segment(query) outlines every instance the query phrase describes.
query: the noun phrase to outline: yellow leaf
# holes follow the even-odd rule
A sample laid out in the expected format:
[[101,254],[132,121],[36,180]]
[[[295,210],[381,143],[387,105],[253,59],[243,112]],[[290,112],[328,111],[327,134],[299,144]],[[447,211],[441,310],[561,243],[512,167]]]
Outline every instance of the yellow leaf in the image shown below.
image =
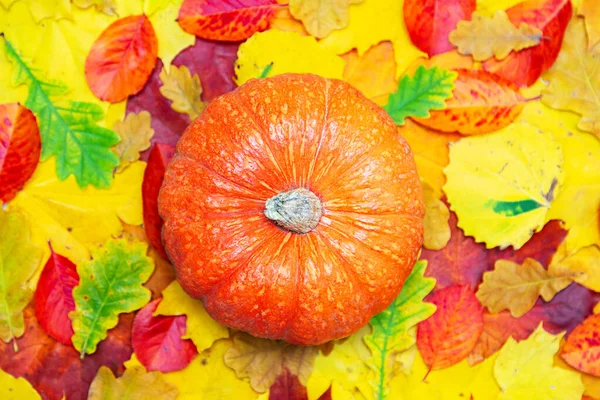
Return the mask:
[[166,66],[161,72],[159,77],[163,85],[159,89],[161,94],[167,99],[172,101],[171,108],[180,113],[185,113],[193,120],[199,115],[205,107],[205,103],[201,100],[202,88],[199,77],[195,74],[192,76],[188,68],[184,66],[179,67],[171,65],[168,73]]
[[517,250],[536,232],[541,230],[545,223],[545,218],[552,201],[560,192],[563,176],[563,156],[560,143],[554,140],[551,134],[539,130],[527,123],[513,123],[506,128],[493,134],[468,137],[450,145],[450,163],[444,170],[447,180],[444,190],[452,209],[458,215],[458,226],[464,230],[466,235],[474,237],[477,242],[485,242],[487,248],[514,246]]
[[345,64],[344,60],[327,50],[320,47],[315,38],[310,36],[302,36],[298,33],[275,30],[256,33],[240,46],[238,52],[238,58],[236,62],[236,84],[241,85],[252,78],[259,78],[267,68],[268,76],[272,76],[285,73],[313,73],[324,77],[341,79]]
[[476,8],[477,12],[491,17],[496,11],[501,10],[505,10],[514,6],[524,1],[522,0],[476,0],[477,6]]
[[539,295],[546,301],[549,301],[560,291],[567,287],[578,274],[567,270],[546,270],[537,260],[527,257],[522,265],[506,260],[496,260],[494,271],[484,272],[483,280],[476,293],[478,300],[493,313],[497,313],[505,309],[509,309],[513,317],[517,318],[522,316],[534,306]]
[[588,49],[591,50],[600,43],[600,9],[598,6],[597,0],[582,0],[581,3],[578,14],[585,17],[586,29],[589,41],[588,44]]
[[179,52],[195,43],[195,36],[181,29],[177,22],[178,13],[183,0],[171,0],[166,7],[160,9],[165,2],[155,1],[155,5],[151,6],[147,0],[144,7],[150,7],[157,12],[150,14],[149,18],[155,31],[158,41],[158,56],[162,61],[165,66],[170,65],[172,61]]
[[177,281],[173,281],[163,292],[163,298],[153,315],[187,315],[187,325],[186,334],[182,338],[192,340],[200,353],[201,352],[211,347],[214,342],[219,339],[228,337],[229,335],[227,328],[219,324],[211,318],[204,308],[203,303],[199,300],[192,299],[183,290]]
[[176,386],[179,391],[179,396],[176,400],[196,400],[200,398],[214,400],[220,399],[243,400],[250,400],[258,398],[258,393],[254,392],[248,382],[237,378],[235,372],[224,364],[224,355],[232,345],[232,340],[219,340],[209,349],[201,353],[185,368],[179,371],[163,374],[164,380]]
[[553,366],[553,358],[559,349],[559,345],[564,333],[553,335],[544,331],[541,322],[535,332],[526,340],[517,343],[511,336],[500,351],[494,366],[494,375],[502,391],[497,398],[501,400],[580,400],[583,393],[584,387],[579,374]]
[[413,45],[405,26],[403,12],[403,0],[366,0],[351,8],[348,26],[333,32],[318,44],[337,54],[342,54],[356,48],[360,57],[372,46],[387,40],[393,43],[397,65],[396,78],[400,76],[408,66],[418,58],[427,56],[426,54]]
[[317,351],[317,347],[299,346],[291,345],[284,342],[263,339],[254,337],[245,333],[238,333],[233,338],[233,344],[226,352],[224,358],[225,364],[234,370],[239,378],[249,378],[252,388],[259,393],[263,393],[268,390],[285,367],[294,375],[298,376],[301,383],[305,385],[312,368]]
[[426,210],[424,220],[424,247],[430,250],[439,250],[445,247],[451,236],[450,228],[448,223],[449,217],[449,211],[445,204],[436,196],[434,191],[427,183],[423,183],[423,192]]
[[143,367],[133,367],[127,368],[121,377],[115,378],[111,370],[105,366],[101,366],[90,386],[88,394],[88,400],[141,400],[150,398],[154,400],[173,400],[178,397],[178,392],[174,385],[167,383],[160,372],[153,372],[147,373]]
[[65,18],[69,19],[72,18],[71,9],[71,4],[69,0],[27,0],[26,3],[28,3],[30,11],[37,24],[43,20],[49,18],[56,19],[56,20]]
[[549,271],[566,271],[575,274],[574,280],[584,286],[596,292],[600,292],[600,249],[595,245],[585,247],[578,249],[575,253],[567,254],[566,246],[561,245],[556,252],[549,267]]
[[113,126],[113,130],[120,136],[121,140],[113,149],[119,158],[119,165],[116,172],[121,172],[133,162],[139,160],[140,156],[140,152],[149,148],[151,144],[151,139],[154,134],[154,131],[151,126],[151,117],[149,111],[143,111],[138,114],[132,113],[128,114],[123,121],[117,121]]
[[550,69],[544,74],[544,78],[550,82],[548,87],[542,93],[542,102],[554,108],[572,111],[581,115],[582,117],[578,124],[579,128],[584,131],[593,133],[600,138],[600,53],[587,53],[588,45],[583,20],[576,17],[569,24],[566,31],[560,53],[556,61]]
[[493,57],[499,60],[506,58],[513,50],[518,51],[530,47],[538,45],[543,34],[541,30],[522,22],[517,29],[509,19],[505,11],[499,10],[494,13],[492,19],[477,13],[473,14],[471,21],[459,21],[455,30],[450,33],[449,42],[456,46],[461,54],[470,55],[477,61],[483,61]]
[[323,38],[330,34],[333,30],[343,28],[348,25],[350,4],[354,4],[362,2],[364,0],[290,0],[289,9],[293,17],[302,21],[308,32],[313,36],[319,38]]
[[116,10],[116,4],[115,0],[72,0],[72,3],[77,7],[85,9],[89,8],[93,6],[99,12],[109,15],[117,15]]
[[112,236],[118,236],[122,231],[121,220],[133,225],[143,224],[141,193],[141,185],[146,164],[142,162],[135,162],[121,174],[116,176],[110,189],[97,189],[91,186],[81,190],[72,175],[65,181],[58,180],[55,173],[54,157],[48,161],[39,164],[34,174],[25,186],[9,204],[8,209],[20,210],[36,223],[32,227],[32,242],[44,249],[44,261],[49,255],[48,240],[50,240],[55,251],[76,263],[90,258],[89,248],[104,242]]
[[23,378],[16,378],[0,369],[0,398],[4,400],[41,400],[40,396],[28,381]]

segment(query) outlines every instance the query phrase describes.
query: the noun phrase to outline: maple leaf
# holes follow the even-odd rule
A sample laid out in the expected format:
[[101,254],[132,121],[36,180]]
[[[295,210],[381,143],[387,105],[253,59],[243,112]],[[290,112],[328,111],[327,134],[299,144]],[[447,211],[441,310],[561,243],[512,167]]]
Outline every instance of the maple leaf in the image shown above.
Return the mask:
[[0,369],[0,397],[6,400],[17,400],[21,399],[34,400],[41,399],[40,395],[35,390],[28,381],[22,378],[16,378]]
[[118,136],[112,131],[94,124],[102,118],[103,113],[100,107],[92,103],[76,102],[59,103],[52,99],[56,96],[62,95],[69,89],[62,82],[43,80],[39,78],[40,72],[31,68],[19,55],[8,40],[4,39],[5,52],[14,65],[13,83],[17,85],[26,84],[29,88],[29,94],[25,105],[39,116],[40,131],[42,139],[42,161],[48,159],[51,155],[55,155],[56,161],[56,173],[61,180],[65,180],[71,174],[75,175],[79,186],[84,187],[89,184],[105,188],[110,186],[112,182],[112,171],[118,162],[117,157],[110,151],[110,147],[118,143]]
[[211,318],[205,309],[203,303],[199,300],[193,299],[185,293],[177,281],[173,281],[167,288],[163,290],[163,299],[153,314],[154,316],[161,315],[169,315],[173,316],[186,315],[187,317],[186,323],[187,327],[186,334],[181,338],[186,339],[191,339],[200,352],[210,348],[214,342],[222,338],[227,338],[229,335],[227,328],[219,324]]
[[477,61],[484,61],[494,56],[498,61],[506,58],[513,51],[517,51],[540,44],[543,34],[541,30],[522,21],[517,29],[509,19],[505,11],[498,9],[491,18],[475,13],[471,21],[460,21],[455,30],[450,33],[449,40],[453,45],[457,46],[460,53],[466,55],[471,55]]
[[[533,126],[523,123],[513,123],[500,132],[483,136],[472,136],[461,140],[450,147],[450,162],[444,171],[447,177],[447,182],[444,189],[452,210],[457,213],[459,226],[463,229],[466,235],[473,236],[477,242],[485,242],[487,248],[499,246],[503,248],[512,245],[517,249],[529,240],[533,233],[541,230],[545,223],[545,218],[553,199],[559,194],[563,180],[563,156],[560,144],[554,140],[550,133],[541,132]],[[479,223],[483,219],[485,224]]]
[[424,225],[424,240],[423,245],[426,249],[433,250],[439,250],[445,247],[451,237],[451,233],[448,221],[450,213],[446,205],[440,199],[436,197],[433,190],[428,184],[423,183],[423,193],[426,211],[423,223]]
[[103,247],[93,252],[91,261],[80,263],[76,268],[81,281],[73,290],[73,296],[75,300],[75,310],[69,316],[72,321],[74,333],[72,339],[74,347],[80,352],[82,358],[87,354],[95,352],[97,344],[107,337],[107,330],[117,325],[119,314],[137,310],[147,303],[150,298],[150,291],[142,286],[152,273],[154,266],[152,259],[146,256],[147,246],[140,242],[132,242],[110,239]]
[[160,87],[160,91],[163,96],[172,102],[171,106],[176,112],[187,114],[192,121],[200,114],[206,105],[201,99],[202,87],[198,75],[191,75],[187,67],[182,65],[181,67],[171,66],[169,72],[163,69],[160,75],[160,79],[163,85]]
[[412,77],[407,75],[403,76],[399,83],[397,91],[390,95],[387,104],[383,107],[398,125],[403,125],[405,118],[410,116],[423,117],[429,117],[430,110],[439,110],[445,108],[445,100],[451,97],[457,73],[445,70],[437,67],[429,68],[420,66],[416,71]]
[[600,11],[597,6],[594,0],[582,0],[579,9],[578,14],[585,18],[585,22],[587,34],[589,40],[588,45],[588,50],[591,50],[597,46],[600,42]]
[[566,342],[560,354],[560,356],[566,363],[580,371],[600,378],[600,365],[597,354],[600,348],[600,341],[597,334],[600,327],[600,314],[595,314],[583,321],[583,323],[575,328],[568,337]]
[[177,389],[171,384],[167,383],[159,372],[153,372],[147,373],[143,367],[139,367],[127,368],[123,375],[117,379],[109,368],[102,366],[91,384],[89,390],[88,400],[95,400],[125,398],[150,398],[160,400],[174,400],[178,395]]
[[574,18],[567,28],[561,52],[553,66],[544,74],[544,78],[550,82],[548,86],[542,93],[542,101],[553,108],[569,110],[580,114],[582,117],[578,124],[579,128],[584,131],[593,133],[600,138],[600,53],[587,53],[587,38],[582,18]]
[[30,279],[40,264],[42,252],[36,245],[30,243],[30,221],[20,214],[16,213],[7,213],[0,210],[0,258],[0,298],[2,306],[0,308],[0,339],[5,342],[13,341],[14,351],[18,350],[16,339],[24,333],[25,329],[23,317],[23,310],[31,299],[33,294],[26,284],[28,279]]
[[553,366],[553,356],[558,351],[560,341],[564,334],[554,335],[547,333],[540,324],[536,331],[526,340],[518,342],[510,338],[502,348],[496,360],[494,367],[494,375],[502,391],[498,398],[502,400],[514,399],[541,400],[580,400],[584,390],[579,374]]
[[364,0],[337,0],[333,1],[313,0],[306,1],[298,0],[290,0],[289,5],[289,9],[292,16],[297,19],[302,21],[308,33],[317,38],[323,38],[329,35],[332,31],[346,27],[349,21],[349,9],[351,4],[358,4]]
[[112,129],[120,136],[121,140],[113,149],[119,158],[119,165],[115,171],[121,172],[133,162],[139,160],[140,152],[149,148],[151,144],[151,139],[154,134],[154,131],[151,126],[151,121],[150,112],[143,111],[138,114],[133,113],[127,114],[123,120],[115,122]]

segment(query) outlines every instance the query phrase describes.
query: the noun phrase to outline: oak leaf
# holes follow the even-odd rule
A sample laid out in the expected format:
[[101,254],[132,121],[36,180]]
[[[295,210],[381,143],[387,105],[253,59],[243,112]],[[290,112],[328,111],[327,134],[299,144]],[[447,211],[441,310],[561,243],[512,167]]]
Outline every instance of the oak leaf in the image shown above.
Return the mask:
[[189,70],[185,65],[179,67],[171,65],[168,74],[164,67],[160,75],[160,79],[163,85],[160,87],[160,91],[163,96],[172,102],[171,106],[176,112],[187,114],[192,121],[201,113],[206,104],[201,100],[202,88],[199,77],[195,74],[192,76]]
[[549,267],[549,271],[556,271],[556,273],[572,273],[575,281],[588,288],[596,292],[600,292],[600,248],[594,244],[580,249],[573,253],[569,253],[565,246],[560,246],[555,254]]
[[439,250],[445,247],[451,236],[451,231],[448,222],[450,213],[447,207],[435,194],[432,188],[427,184],[423,182],[423,193],[426,211],[423,223],[424,227],[424,240],[423,245],[426,249],[433,250]]
[[578,14],[584,17],[585,23],[588,39],[588,49],[591,50],[595,48],[600,42],[600,10],[597,6],[597,2],[594,0],[582,0],[579,9]]
[[349,9],[351,4],[357,4],[364,0],[336,0],[332,1],[326,0],[290,0],[289,5],[289,9],[292,16],[297,19],[302,21],[308,33],[317,38],[323,38],[327,36],[336,29],[344,28],[349,23]]
[[143,367],[128,368],[121,377],[115,378],[111,370],[106,367],[102,366],[95,377],[90,386],[88,400],[119,399],[119,398],[130,399],[143,399],[150,398],[158,400],[174,400],[178,395],[177,389],[172,385],[164,381],[162,375],[158,372],[153,372],[147,373]]
[[600,364],[598,354],[600,354],[600,339],[597,334],[600,330],[600,314],[595,314],[583,321],[583,323],[575,328],[568,337],[560,355],[566,363],[580,371],[600,378]]
[[40,396],[28,381],[22,378],[16,378],[0,369],[0,397],[4,400],[41,400]]
[[472,21],[460,21],[455,30],[450,33],[449,40],[453,45],[457,46],[460,53],[466,55],[471,55],[477,61],[483,61],[493,57],[499,60],[506,58],[513,51],[517,51],[540,44],[543,34],[541,30],[522,21],[518,28],[511,23],[505,11],[498,9],[491,18],[478,14],[474,14]]
[[[268,395],[269,400],[308,400],[307,388],[302,384],[297,376],[293,374],[286,368],[284,368],[283,372],[279,375],[269,389]],[[320,398],[318,400],[324,400],[326,399]]]
[[150,141],[155,132],[151,126],[151,117],[148,111],[143,111],[138,114],[133,113],[127,114],[123,120],[115,122],[112,129],[120,136],[121,140],[113,149],[119,158],[119,165],[116,172],[121,172],[132,163],[138,160],[141,152],[149,148],[151,143]]

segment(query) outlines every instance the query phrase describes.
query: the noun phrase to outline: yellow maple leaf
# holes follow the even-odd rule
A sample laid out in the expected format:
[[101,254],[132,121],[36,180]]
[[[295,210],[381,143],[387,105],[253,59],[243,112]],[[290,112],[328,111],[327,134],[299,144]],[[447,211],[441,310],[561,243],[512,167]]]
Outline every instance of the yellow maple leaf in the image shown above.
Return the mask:
[[505,11],[499,10],[490,18],[477,13],[473,14],[471,21],[459,21],[455,30],[450,33],[449,42],[456,46],[461,54],[470,55],[477,61],[483,61],[493,57],[499,60],[506,58],[513,50],[517,51],[540,44],[543,33],[539,29],[522,22],[518,29],[511,23]]
[[236,63],[236,84],[241,85],[252,78],[271,76],[290,72],[295,73],[313,73],[324,77],[341,79],[345,64],[344,60],[328,50],[320,47],[315,38],[310,36],[303,36],[295,32],[289,32],[278,30],[268,30],[268,31],[256,33],[239,47]]
[[396,73],[396,79],[403,73],[405,69],[417,59],[427,55],[415,46],[410,39],[404,22],[403,9],[403,0],[367,0],[350,8],[349,24],[345,28],[334,31],[319,43],[336,54],[342,54],[356,48],[360,57],[372,46],[387,40],[391,41],[394,47],[397,66]]
[[162,293],[163,299],[157,308],[153,315],[186,315],[186,333],[182,338],[192,340],[200,353],[201,352],[211,347],[214,342],[219,339],[228,337],[229,333],[227,328],[219,324],[211,318],[204,308],[203,303],[199,300],[192,299],[183,290],[177,281],[173,281]]
[[542,102],[554,108],[567,110],[575,112],[583,116],[577,125],[581,130],[592,133],[600,137],[600,53],[587,53],[587,40],[583,19],[575,17],[569,24],[566,31],[560,53],[556,61],[550,69],[544,74],[544,78],[550,82],[548,87],[542,93]]
[[530,258],[526,258],[522,265],[506,260],[496,260],[494,271],[484,272],[483,281],[477,290],[476,297],[491,312],[495,314],[507,308],[515,318],[521,317],[533,307],[540,295],[546,301],[550,301],[557,293],[567,287],[578,274],[565,269],[558,269],[546,270],[537,260]]
[[563,176],[563,156],[560,143],[554,140],[550,133],[540,131],[530,124],[522,123],[513,123],[506,128],[493,134],[468,137],[450,145],[450,162],[444,171],[448,180],[444,188],[451,208],[458,215],[458,226],[464,230],[466,235],[474,237],[477,242],[485,242],[487,248],[499,246],[503,248],[512,245],[518,250],[536,232],[544,227],[546,215],[554,198],[560,193]]
[[526,340],[517,343],[511,336],[500,350],[494,366],[494,375],[501,389],[498,399],[503,400],[580,400],[583,393],[584,387],[579,374],[557,367],[553,366],[553,358],[559,349],[559,345],[564,333],[553,335],[546,332],[540,323],[535,332]]
[[4,400],[41,400],[40,396],[28,381],[23,378],[16,378],[0,369],[0,397]]
[[289,5],[289,9],[293,17],[302,21],[307,31],[314,37],[321,38],[328,36],[333,31],[347,26],[349,19],[349,9],[351,4],[356,4],[362,2],[363,0],[304,0],[290,0]]
[[123,121],[117,121],[113,126],[113,130],[120,136],[121,140],[113,149],[119,158],[119,165],[116,172],[121,172],[133,162],[139,160],[140,152],[149,148],[151,144],[151,139],[154,134],[154,131],[151,126],[151,117],[149,111],[143,111],[138,114],[132,113],[128,114]]
[[159,89],[161,94],[170,101],[172,101],[171,108],[180,113],[186,113],[193,121],[202,112],[206,105],[201,99],[202,89],[201,83],[197,74],[192,75],[186,66],[179,67],[171,65],[168,72],[166,66],[161,72],[159,77],[163,85]]
[[570,272],[575,275],[574,280],[584,286],[596,292],[600,292],[600,248],[595,245],[584,247],[579,249],[575,252],[569,254],[567,247],[563,242],[559,247],[553,257],[549,268],[549,272],[557,271],[558,272]]
[[174,400],[178,395],[178,391],[175,386],[166,382],[161,373],[157,371],[147,373],[144,368],[140,366],[131,366],[125,370],[124,374],[116,379],[111,370],[105,366],[101,366],[90,386],[88,394],[88,400],[119,399],[145,399],[150,398],[158,400]]
[[597,0],[581,0],[581,4],[579,8],[578,15],[584,16],[585,20],[586,29],[589,41],[588,44],[588,49],[591,50],[597,46],[600,42],[600,9]]
[[450,228],[448,223],[449,217],[449,211],[445,204],[435,194],[434,190],[427,183],[423,183],[423,192],[426,210],[424,220],[424,247],[430,250],[439,250],[445,247],[451,236]]

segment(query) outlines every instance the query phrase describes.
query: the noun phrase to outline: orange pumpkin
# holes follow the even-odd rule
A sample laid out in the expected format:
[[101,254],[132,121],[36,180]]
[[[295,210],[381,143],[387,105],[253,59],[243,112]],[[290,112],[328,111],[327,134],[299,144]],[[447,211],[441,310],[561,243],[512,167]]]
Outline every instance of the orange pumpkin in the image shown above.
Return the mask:
[[350,335],[387,307],[397,296],[415,261],[422,244],[424,208],[420,184],[411,150],[386,112],[347,83],[311,75],[286,74],[266,79],[252,80],[230,93],[215,99],[187,129],[177,145],[176,154],[168,166],[159,198],[160,215],[164,218],[163,239],[167,252],[176,269],[178,281],[189,295],[202,300],[208,313],[218,322],[262,338],[281,339],[294,344],[313,345]]

